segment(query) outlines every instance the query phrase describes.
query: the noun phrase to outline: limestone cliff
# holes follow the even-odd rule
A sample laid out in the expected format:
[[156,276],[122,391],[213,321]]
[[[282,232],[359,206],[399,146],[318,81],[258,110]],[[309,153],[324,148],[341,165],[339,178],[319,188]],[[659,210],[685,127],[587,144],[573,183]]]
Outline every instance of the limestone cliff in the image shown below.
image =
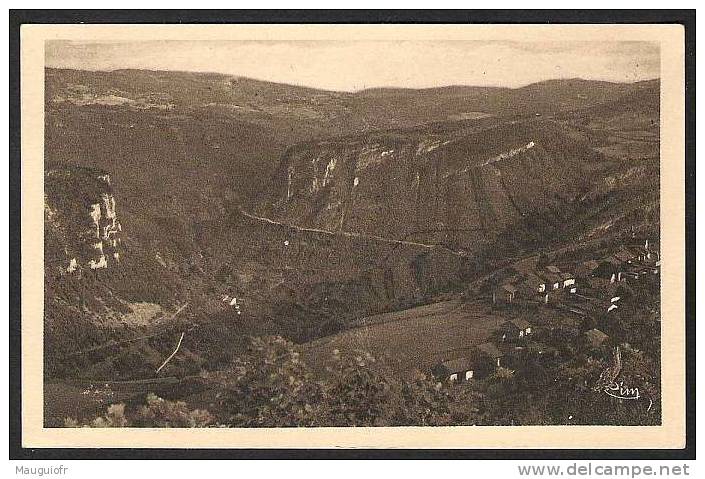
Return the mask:
[[103,171],[87,168],[69,167],[67,168],[47,170],[45,177],[45,265],[52,273],[75,273],[83,269],[94,270],[105,269],[120,262],[121,236],[122,228],[117,215],[116,201],[113,193],[110,176]]
[[566,136],[556,124],[545,121],[518,121],[484,128],[429,131],[387,132],[300,144],[289,149],[283,157],[265,213],[272,218],[286,223],[334,231],[345,231],[433,243],[449,243],[465,248],[489,238],[531,212],[572,200],[584,187],[590,176],[584,173],[601,157],[595,151]]

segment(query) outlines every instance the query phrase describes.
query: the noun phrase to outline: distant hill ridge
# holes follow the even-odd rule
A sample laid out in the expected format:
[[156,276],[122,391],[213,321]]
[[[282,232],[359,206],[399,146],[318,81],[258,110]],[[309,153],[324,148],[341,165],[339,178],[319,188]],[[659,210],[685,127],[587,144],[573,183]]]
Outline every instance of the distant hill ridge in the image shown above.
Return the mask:
[[117,69],[111,70],[87,70],[49,67],[45,69],[47,74],[56,75],[91,74],[97,77],[123,75],[140,75],[161,78],[169,77],[176,78],[192,78],[225,80],[254,85],[256,84],[282,87],[310,92],[339,93],[352,95],[403,94],[426,93],[453,94],[482,93],[486,92],[543,88],[544,87],[557,88],[593,87],[643,86],[660,83],[659,78],[632,82],[620,82],[600,80],[591,80],[578,77],[549,79],[531,83],[523,86],[513,87],[464,84],[457,84],[428,87],[405,87],[383,86],[366,88],[354,91],[334,90],[254,78],[232,74],[213,72],[202,72],[178,70]]

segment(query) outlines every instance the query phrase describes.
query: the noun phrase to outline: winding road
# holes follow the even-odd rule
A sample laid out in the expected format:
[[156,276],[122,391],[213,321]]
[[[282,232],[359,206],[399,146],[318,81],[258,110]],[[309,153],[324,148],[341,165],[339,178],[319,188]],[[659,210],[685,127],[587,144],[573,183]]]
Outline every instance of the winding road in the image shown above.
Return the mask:
[[327,235],[332,236],[341,236],[383,242],[396,245],[403,245],[419,247],[427,249],[439,248],[443,248],[456,255],[461,256],[465,256],[465,254],[460,252],[454,251],[443,245],[437,244],[430,244],[401,239],[393,239],[379,236],[353,232],[343,231],[336,232],[315,228],[309,228],[280,222],[264,217],[258,216],[248,212],[241,208],[239,208],[240,213],[244,216],[251,219],[262,222],[303,232],[307,232]]

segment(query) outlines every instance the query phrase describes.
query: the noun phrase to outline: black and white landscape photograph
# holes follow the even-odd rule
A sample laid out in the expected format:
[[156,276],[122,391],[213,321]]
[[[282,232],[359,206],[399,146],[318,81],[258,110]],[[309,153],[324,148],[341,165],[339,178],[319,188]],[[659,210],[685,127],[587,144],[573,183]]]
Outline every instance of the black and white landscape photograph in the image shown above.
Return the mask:
[[43,422],[45,428],[316,428],[322,427],[607,425],[652,426],[662,425],[660,147],[661,53],[658,42],[624,41],[613,35],[588,41],[446,40],[173,40],[47,40],[44,45],[44,225]]

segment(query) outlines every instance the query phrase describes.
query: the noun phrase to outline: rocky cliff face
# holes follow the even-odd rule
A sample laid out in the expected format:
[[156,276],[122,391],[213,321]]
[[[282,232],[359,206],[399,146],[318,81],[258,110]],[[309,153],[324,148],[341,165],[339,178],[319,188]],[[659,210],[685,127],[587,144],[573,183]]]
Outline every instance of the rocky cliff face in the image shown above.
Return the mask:
[[533,121],[512,123],[482,129],[441,132],[389,133],[302,144],[291,148],[284,156],[273,185],[274,192],[265,212],[279,221],[332,231],[345,231],[468,248],[500,231],[530,212],[571,200],[586,187],[587,173],[600,159],[600,155],[593,150],[565,136],[557,124]]
[[86,269],[93,270],[105,269],[119,263],[122,228],[117,215],[116,204],[109,175],[99,170],[75,167],[68,168],[48,170],[45,177],[45,264],[51,272],[70,274]]
[[96,378],[131,377],[153,372],[166,355],[170,340],[160,343],[128,343],[118,346],[122,341],[148,334],[170,312],[176,311],[175,303],[184,304],[190,300],[181,292],[179,278],[155,261],[153,251],[134,237],[130,238],[128,255],[122,237],[121,214],[110,177],[104,170],[72,166],[46,169],[44,206],[45,220],[44,348],[46,375]]

